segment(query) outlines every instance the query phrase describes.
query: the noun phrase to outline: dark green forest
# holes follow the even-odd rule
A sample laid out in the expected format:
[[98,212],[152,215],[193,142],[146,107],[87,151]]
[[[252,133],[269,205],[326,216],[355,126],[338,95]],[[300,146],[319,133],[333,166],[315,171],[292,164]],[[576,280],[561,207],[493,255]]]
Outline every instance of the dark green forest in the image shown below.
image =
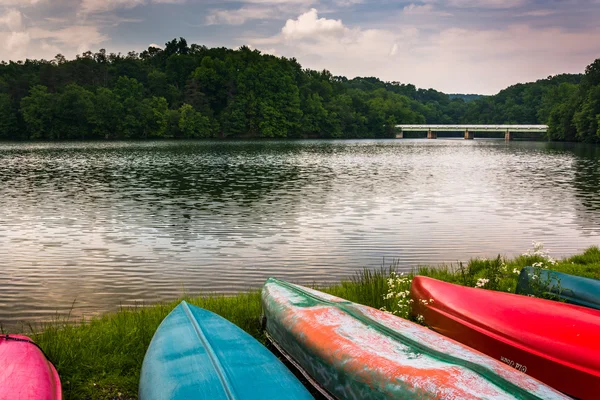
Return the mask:
[[600,142],[600,58],[588,66],[584,75],[561,74],[531,83],[514,85],[493,96],[450,95],[431,89],[417,89],[414,85],[395,82],[384,82],[374,77],[348,79],[323,71],[306,70],[294,59],[280,58],[243,47],[237,50],[190,45],[182,38],[166,43],[164,50],[152,47],[142,53],[114,54],[101,49],[98,53],[87,52],[70,61],[60,54],[53,60],[31,60],[0,63],[0,140],[100,140],[178,138],[380,138],[393,137],[395,124],[428,123],[450,124],[467,123],[549,124],[548,140]]

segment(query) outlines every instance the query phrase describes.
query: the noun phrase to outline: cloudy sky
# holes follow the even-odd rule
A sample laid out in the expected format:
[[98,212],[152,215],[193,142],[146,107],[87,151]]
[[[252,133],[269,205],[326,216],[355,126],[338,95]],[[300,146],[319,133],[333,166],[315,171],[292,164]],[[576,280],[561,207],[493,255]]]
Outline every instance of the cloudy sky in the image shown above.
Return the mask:
[[110,52],[142,51],[151,44],[161,45],[174,37],[185,37],[190,43],[237,48],[244,44],[271,54],[297,58],[303,66],[315,69],[329,69],[334,75],[357,76],[376,76],[385,80],[402,82],[449,92],[492,94],[509,85],[537,79],[564,72],[582,72],[600,53],[600,0],[260,0],[0,0],[0,60],[35,58],[52,59],[59,52],[70,58],[81,52],[103,48]]

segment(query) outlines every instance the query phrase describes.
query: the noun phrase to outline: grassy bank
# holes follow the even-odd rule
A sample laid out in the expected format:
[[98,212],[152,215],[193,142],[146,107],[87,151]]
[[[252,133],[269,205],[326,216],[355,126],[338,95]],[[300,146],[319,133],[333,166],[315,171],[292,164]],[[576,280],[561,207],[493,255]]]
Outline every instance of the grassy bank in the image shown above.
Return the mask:
[[[180,301],[135,309],[126,309],[77,325],[56,323],[45,326],[41,332],[32,336],[55,364],[60,374],[66,399],[132,399],[137,397],[137,389],[140,369],[146,349],[159,323]],[[490,259],[475,259],[464,265],[460,264],[437,268],[427,267],[419,268],[415,273],[463,285],[478,286],[494,290],[514,292],[517,281],[517,273],[522,267],[533,264],[576,275],[600,279],[600,250],[594,246],[582,254],[562,260],[554,260],[539,245],[527,254],[507,261],[501,257]],[[375,272],[366,270],[349,280],[322,290],[346,299],[378,308],[385,308],[401,316],[407,316],[408,299],[401,294],[409,289],[413,274],[396,275],[393,267]],[[188,302],[220,314],[260,340],[265,341],[260,328],[259,317],[261,312],[260,293],[256,291],[232,297],[187,298]]]

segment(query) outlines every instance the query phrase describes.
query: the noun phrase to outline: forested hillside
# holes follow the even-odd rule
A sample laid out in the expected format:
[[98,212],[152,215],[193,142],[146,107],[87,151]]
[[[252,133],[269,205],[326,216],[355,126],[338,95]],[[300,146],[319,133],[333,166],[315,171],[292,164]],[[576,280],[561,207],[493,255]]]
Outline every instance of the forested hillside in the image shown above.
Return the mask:
[[374,138],[394,137],[394,125],[402,123],[551,123],[550,138],[558,140],[600,141],[600,60],[589,66],[585,75],[560,75],[532,83],[515,85],[495,95],[475,99],[449,95],[430,89],[417,89],[414,85],[382,81],[374,77],[349,79],[332,75],[328,72],[305,69],[294,59],[280,58],[243,47],[237,50],[191,45],[181,39],[168,42],[163,50],[152,47],[140,54],[131,51],[128,55],[87,52],[70,61],[59,55],[52,61],[32,60],[0,64],[0,140],[75,140],[98,139],[201,138]]

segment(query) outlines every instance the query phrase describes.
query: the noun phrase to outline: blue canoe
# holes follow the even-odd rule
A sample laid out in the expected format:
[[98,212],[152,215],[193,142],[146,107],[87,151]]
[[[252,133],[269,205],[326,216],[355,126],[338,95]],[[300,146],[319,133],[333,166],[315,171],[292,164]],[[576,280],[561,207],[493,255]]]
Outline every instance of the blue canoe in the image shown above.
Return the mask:
[[151,342],[144,359],[140,378],[139,395],[140,400],[219,399],[313,399],[307,390],[287,368],[267,349],[247,333],[223,318],[211,312],[188,304],[184,301],[179,305],[162,321]]
[[543,269],[539,270],[539,277],[533,267],[526,267],[521,270],[518,280],[516,291],[517,294],[541,296],[552,298],[573,304],[583,306],[600,310],[600,280],[576,276],[554,271]]

